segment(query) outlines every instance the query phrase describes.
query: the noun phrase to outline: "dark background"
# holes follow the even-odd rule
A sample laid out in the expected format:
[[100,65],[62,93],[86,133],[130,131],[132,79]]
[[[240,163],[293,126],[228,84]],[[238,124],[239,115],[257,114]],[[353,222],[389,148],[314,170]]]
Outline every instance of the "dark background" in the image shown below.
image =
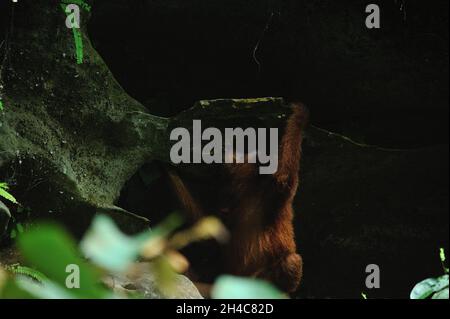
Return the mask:
[[[301,188],[295,204],[297,218],[295,224],[299,250],[305,261],[305,277],[297,296],[310,298],[325,297],[357,298],[364,291],[365,267],[371,261],[383,267],[382,290],[367,292],[370,298],[407,298],[414,283],[430,276],[440,276],[442,269],[437,257],[438,248],[448,246],[448,146],[435,151],[427,148],[448,143],[448,1],[374,1],[288,0],[260,1],[216,0],[200,1],[155,0],[151,1],[96,1],[89,27],[91,40],[127,92],[140,101],[154,114],[169,116],[187,108],[200,99],[282,96],[289,100],[301,100],[309,106],[313,125],[344,134],[359,142],[391,148],[424,149],[419,151],[393,153],[342,145],[342,141],[305,141],[302,165]],[[159,180],[153,188],[147,188],[137,174],[124,188],[119,205],[139,214],[168,210],[168,200],[161,200],[168,192]],[[365,6],[375,2],[381,7],[381,30],[368,30],[365,25]],[[261,67],[253,59],[253,50],[261,39],[257,56]]]
[[[93,43],[127,92],[147,106],[153,114],[172,115],[191,106],[198,99],[276,96],[303,101],[311,110],[313,124],[345,134],[360,142],[398,148],[411,148],[448,143],[448,0],[425,1],[397,0],[376,1],[286,0],[207,0],[132,0],[96,0],[89,29]],[[381,30],[365,28],[365,6],[370,3],[379,3],[381,11]],[[261,38],[257,56],[260,63],[260,69],[253,57],[253,50]]]

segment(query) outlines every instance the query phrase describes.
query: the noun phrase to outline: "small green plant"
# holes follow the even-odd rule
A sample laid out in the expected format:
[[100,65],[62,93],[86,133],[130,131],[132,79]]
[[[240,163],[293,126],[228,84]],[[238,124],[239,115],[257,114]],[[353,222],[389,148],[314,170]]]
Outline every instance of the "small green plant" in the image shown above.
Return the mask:
[[249,278],[242,278],[225,275],[218,278],[212,290],[212,297],[215,299],[284,299],[287,297],[268,282],[261,280]]
[[91,6],[83,0],[62,0],[61,2],[64,4],[75,4],[81,7],[85,10],[89,12],[91,11]]
[[[11,215],[8,216],[11,218],[11,223],[9,227],[10,231],[9,235],[11,239],[13,239],[17,237],[17,235],[24,232],[24,228],[22,224],[21,223],[17,221],[15,217]],[[15,198],[9,191],[9,187],[6,183],[2,182],[1,184],[0,182],[0,197],[5,199],[17,205],[19,205],[18,201]],[[24,210],[20,205],[17,210],[19,212],[23,212]]]
[[15,199],[13,195],[9,193],[9,186],[6,184],[8,183],[0,182],[0,197],[2,197],[10,201],[15,204],[18,204],[17,200]]
[[437,278],[429,278],[422,281],[415,285],[415,286],[411,292],[410,297],[412,299],[449,299],[449,269],[445,265],[446,258],[444,249],[442,247],[439,254],[444,273],[444,275]]
[[17,276],[25,276],[30,278],[40,283],[42,283],[46,280],[47,280],[46,276],[44,275],[40,272],[34,269],[24,266],[19,265],[21,264],[13,264],[15,265],[10,265],[5,267],[5,270]]
[[[82,64],[83,62],[84,55],[83,46],[83,39],[82,34],[79,28],[72,28],[72,29],[74,40],[75,50],[76,54],[77,64]],[[89,12],[90,12],[91,8],[84,0],[62,0],[60,5],[65,14],[69,17],[69,15],[66,11],[67,6],[70,4],[74,4],[79,6],[83,9]]]

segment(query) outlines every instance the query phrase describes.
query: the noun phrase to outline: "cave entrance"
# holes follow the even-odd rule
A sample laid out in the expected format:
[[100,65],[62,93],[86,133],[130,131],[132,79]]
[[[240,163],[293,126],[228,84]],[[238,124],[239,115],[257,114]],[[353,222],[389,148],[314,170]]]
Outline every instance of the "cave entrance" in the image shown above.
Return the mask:
[[[117,206],[135,214],[145,217],[149,219],[151,227],[155,227],[163,221],[171,214],[176,212],[182,214],[178,199],[175,194],[167,176],[165,169],[160,162],[152,162],[142,166],[125,184],[122,189],[119,198],[116,203]],[[191,243],[179,251],[189,260],[190,266],[187,274],[190,279],[207,283],[212,283],[218,275],[223,269],[222,245],[216,239],[208,239]],[[218,200],[214,195],[206,194],[206,190],[211,190],[211,185],[205,185],[204,190],[199,192],[204,198],[208,197],[210,200],[210,205],[215,205]],[[184,181],[188,186],[193,186],[198,190],[200,181],[190,178],[189,183],[185,180]],[[190,223],[187,219],[185,225],[181,228],[189,227]],[[204,204],[208,207],[208,201],[204,200]]]
[[116,203],[117,206],[135,214],[148,218],[153,226],[157,225],[166,217],[178,209],[176,205],[177,201],[165,176],[165,172],[158,162],[151,162],[144,165],[126,182],[121,191],[119,198]]

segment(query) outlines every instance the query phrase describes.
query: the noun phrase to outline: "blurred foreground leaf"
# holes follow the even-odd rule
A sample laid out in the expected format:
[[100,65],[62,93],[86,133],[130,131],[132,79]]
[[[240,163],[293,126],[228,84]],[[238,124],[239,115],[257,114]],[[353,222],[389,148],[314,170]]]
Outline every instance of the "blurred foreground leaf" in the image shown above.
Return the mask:
[[448,287],[438,292],[433,295],[432,299],[449,299],[449,289]]
[[81,242],[80,247],[85,256],[97,265],[109,270],[116,272],[120,272],[125,271],[128,266],[138,258],[141,245],[146,241],[142,236],[133,237],[127,236],[121,232],[110,218],[101,214],[95,218],[90,228]]
[[[438,292],[440,296],[445,296],[445,292],[441,293],[443,290],[447,289],[447,297],[448,299],[449,275],[445,275],[438,278],[429,278],[422,281],[415,286],[411,292],[410,297],[412,299],[425,299],[430,297],[434,294]],[[438,299],[440,298],[435,298],[433,295],[433,299]]]
[[79,296],[64,288],[50,281],[46,281],[41,283],[38,283],[30,279],[26,278],[21,278],[16,280],[16,283],[19,288],[28,293],[36,298],[43,299],[77,299]]
[[[78,253],[74,242],[65,231],[58,227],[53,225],[42,225],[29,230],[18,237],[18,245],[23,256],[33,268],[43,273],[52,283],[45,287],[54,292],[56,291],[55,285],[67,293],[79,298],[104,298],[108,292],[100,286],[100,274],[85,262]],[[71,272],[66,272],[68,265],[76,265],[79,269],[80,288],[70,289],[66,287],[66,281]],[[31,292],[35,290],[26,282],[17,284]]]
[[14,278],[6,278],[6,276],[1,284],[0,282],[0,299],[33,299],[37,298],[30,293],[20,287],[19,286]]
[[191,228],[187,230],[183,231],[177,233],[170,239],[169,244],[171,248],[179,250],[190,244],[194,242],[205,240],[213,238],[222,243],[226,242],[229,238],[229,234],[226,228],[218,218],[214,217],[205,217],[198,222]]
[[220,276],[213,287],[212,296],[215,299],[284,299],[287,297],[276,288],[269,283],[258,279],[243,278],[231,276]]
[[101,267],[114,272],[123,272],[136,260],[143,250],[147,249],[152,251],[152,257],[156,257],[163,253],[166,246],[166,237],[178,227],[181,225],[181,219],[175,215],[170,216],[160,225],[154,229],[147,231],[135,236],[128,236],[122,233],[110,217],[99,215],[94,220],[86,235],[82,241],[80,246],[83,253],[93,262]]

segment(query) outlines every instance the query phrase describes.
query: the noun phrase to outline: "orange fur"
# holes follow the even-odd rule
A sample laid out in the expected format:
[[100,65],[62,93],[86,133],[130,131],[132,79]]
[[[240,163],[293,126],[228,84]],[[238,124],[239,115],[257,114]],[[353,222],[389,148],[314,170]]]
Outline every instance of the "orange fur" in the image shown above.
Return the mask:
[[302,259],[296,252],[296,247],[292,222],[293,218],[293,212],[292,203],[297,190],[301,151],[302,133],[308,117],[306,109],[300,104],[294,104],[293,112],[287,122],[286,128],[280,143],[278,171],[273,175],[258,175],[256,166],[251,164],[234,165],[229,168],[232,179],[231,192],[237,197],[233,199],[237,203],[231,214],[236,222],[232,231],[231,242],[228,247],[228,253],[229,269],[236,275],[254,276],[270,280],[286,291],[291,292],[297,289],[302,275]]
[[[305,107],[301,104],[292,104],[292,113],[287,122],[279,147],[279,160],[278,171],[273,175],[259,175],[257,164],[229,164],[224,166],[225,174],[225,180],[220,182],[219,195],[221,203],[212,214],[219,215],[225,222],[231,233],[231,238],[224,250],[225,272],[241,276],[252,276],[269,280],[287,292],[294,292],[298,287],[302,274],[302,257],[297,254],[292,221],[293,217],[292,203],[298,187],[298,177],[300,165],[302,134],[308,119],[308,114]],[[183,207],[192,219],[196,219],[203,215],[201,202],[196,201],[178,175],[170,171],[169,175],[176,193]]]

